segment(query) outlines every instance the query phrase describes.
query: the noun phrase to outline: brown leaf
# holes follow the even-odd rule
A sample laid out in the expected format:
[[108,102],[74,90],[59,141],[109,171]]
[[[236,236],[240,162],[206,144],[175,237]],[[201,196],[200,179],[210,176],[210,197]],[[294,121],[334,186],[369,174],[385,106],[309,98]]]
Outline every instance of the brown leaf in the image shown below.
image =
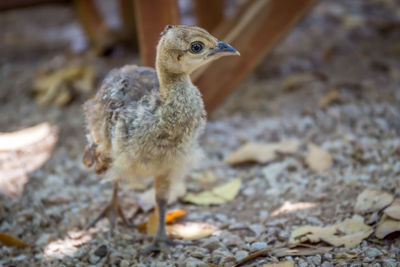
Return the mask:
[[336,247],[343,245],[347,248],[354,248],[366,238],[373,232],[372,228],[364,223],[362,218],[354,218],[350,219],[347,219],[341,223],[334,225],[324,227],[310,226],[305,226],[295,229],[291,234],[289,244],[296,245],[300,243],[309,241],[314,243],[318,242],[323,241],[327,243]]
[[264,164],[273,160],[276,158],[278,152],[283,153],[296,153],[298,150],[300,145],[299,141],[295,140],[287,140],[277,143],[262,144],[260,143],[248,143],[244,145],[235,151],[229,156],[225,160],[226,163],[232,165],[250,162],[254,162]]
[[393,219],[398,220],[400,220],[400,199],[396,199],[391,205],[384,210],[384,212],[385,214]]
[[358,195],[356,204],[354,208],[355,212],[359,213],[363,213],[374,212],[379,211],[386,207],[392,203],[394,197],[392,195],[385,192],[376,191],[376,190],[365,189],[362,193]]
[[305,161],[311,170],[318,173],[325,171],[331,168],[333,163],[333,161],[331,155],[326,151],[320,147],[314,144],[310,143],[307,147],[307,153]]
[[167,225],[166,228],[167,233],[175,237],[175,238],[179,238],[185,240],[196,240],[208,237],[218,230],[219,229],[214,226],[206,223],[202,223],[188,222],[190,223],[181,224],[177,224]]
[[377,238],[382,239],[388,235],[395,232],[399,232],[400,230],[400,221],[389,218],[387,215],[383,215],[379,223],[378,224],[375,234]]
[[10,247],[14,247],[23,248],[29,247],[30,246],[18,238],[15,237],[5,233],[0,232],[0,243],[1,243],[6,246]]

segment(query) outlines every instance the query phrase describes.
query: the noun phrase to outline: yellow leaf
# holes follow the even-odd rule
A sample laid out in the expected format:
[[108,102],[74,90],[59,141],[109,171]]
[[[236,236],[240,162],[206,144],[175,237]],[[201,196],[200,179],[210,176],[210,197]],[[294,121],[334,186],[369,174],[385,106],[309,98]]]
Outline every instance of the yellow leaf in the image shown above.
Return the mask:
[[400,199],[396,199],[389,207],[384,210],[384,212],[385,214],[393,219],[398,220],[400,220]]
[[298,151],[300,144],[297,140],[287,140],[277,143],[262,144],[260,143],[248,143],[244,145],[235,151],[229,156],[225,160],[226,163],[232,165],[250,162],[255,162],[264,164],[271,161],[275,159],[277,155],[277,152],[286,153],[295,153]]
[[287,260],[282,262],[271,264],[264,264],[263,267],[292,267],[294,266],[292,261]]
[[312,143],[307,146],[307,153],[305,161],[311,170],[318,173],[321,172],[325,171],[331,168],[333,163],[331,155],[320,147]]
[[218,230],[215,226],[205,223],[198,223],[190,222],[192,223],[181,224],[177,224],[167,225],[166,228],[167,233],[175,237],[176,238],[180,238],[186,240],[196,240],[208,237]]
[[392,233],[400,231],[400,220],[395,220],[391,218],[390,219],[387,215],[383,215],[379,223],[378,224],[375,234],[377,238],[382,239],[386,236]]
[[289,241],[290,244],[296,245],[300,243],[309,241],[313,243],[323,241],[327,243],[336,247],[343,245],[347,248],[354,248],[366,238],[373,232],[372,228],[364,223],[362,218],[354,218],[350,219],[347,219],[341,223],[334,225],[324,227],[310,226],[305,226],[295,229],[291,234]]
[[[149,235],[153,235],[156,233],[158,226],[158,214],[157,210],[155,211],[149,215],[147,222],[140,225],[138,227],[139,230],[147,230],[147,234]],[[166,224],[170,223],[177,219],[186,215],[187,215],[187,212],[183,210],[178,209],[168,212],[166,216]]]
[[211,190],[204,191],[200,193],[194,194],[196,193],[189,193],[184,197],[184,201],[199,205],[216,205],[225,203],[234,199],[238,193],[240,189],[241,183],[241,178],[237,178],[233,180],[220,186],[216,187]]
[[0,243],[1,243],[6,246],[10,247],[14,247],[23,248],[29,247],[30,246],[21,240],[15,237],[5,233],[1,233],[0,231]]
[[394,197],[390,194],[385,192],[376,191],[376,190],[365,189],[362,193],[358,195],[356,203],[354,210],[358,213],[363,213],[379,211],[386,207],[392,203]]
[[338,90],[334,89],[335,90],[331,90],[324,96],[319,100],[319,106],[321,107],[325,107],[336,101],[337,101],[341,98],[340,97]]

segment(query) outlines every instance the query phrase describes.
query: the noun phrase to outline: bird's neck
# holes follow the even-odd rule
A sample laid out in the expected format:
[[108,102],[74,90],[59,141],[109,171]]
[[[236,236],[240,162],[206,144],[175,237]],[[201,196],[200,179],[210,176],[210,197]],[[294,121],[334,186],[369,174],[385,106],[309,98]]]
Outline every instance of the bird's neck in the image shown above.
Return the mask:
[[165,100],[171,96],[175,95],[177,93],[185,93],[182,91],[184,91],[188,89],[193,86],[192,85],[189,75],[182,73],[174,73],[170,72],[161,66],[157,66],[157,73],[160,85],[160,99]]

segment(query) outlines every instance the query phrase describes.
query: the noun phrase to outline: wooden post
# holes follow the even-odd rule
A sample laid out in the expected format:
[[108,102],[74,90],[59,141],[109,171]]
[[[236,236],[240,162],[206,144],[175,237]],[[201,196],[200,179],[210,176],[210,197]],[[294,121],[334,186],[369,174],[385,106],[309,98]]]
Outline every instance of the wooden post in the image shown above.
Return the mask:
[[224,8],[225,0],[195,0],[195,9],[196,13],[197,25],[205,29],[211,33],[219,23],[223,20],[224,16]]
[[90,41],[97,55],[98,54],[102,54],[112,46],[115,42],[115,38],[111,32],[106,22],[103,18],[93,0],[74,0],[74,8],[77,16],[82,27]]
[[120,13],[122,20],[123,24],[122,35],[122,39],[130,44],[132,48],[136,50],[138,49],[137,30],[137,29],[134,4],[133,0],[120,0],[119,3]]
[[73,0],[1,0],[0,3],[0,11],[2,11],[19,8],[23,8],[36,5],[51,4],[65,4],[70,2]]
[[223,58],[211,63],[207,68],[196,73],[192,77],[195,84],[199,87],[203,94],[206,108],[208,112],[212,112],[257,65],[273,47],[295,24],[310,8],[317,0],[253,0],[246,10],[238,13],[232,20],[228,20],[226,23],[234,23],[230,28],[225,25],[221,25],[221,29],[227,29],[222,41],[226,41],[236,48],[242,55]]
[[179,10],[177,0],[135,0],[135,10],[138,34],[141,61],[141,65],[154,67],[155,62],[156,46],[160,36],[160,34],[167,24],[179,24]]

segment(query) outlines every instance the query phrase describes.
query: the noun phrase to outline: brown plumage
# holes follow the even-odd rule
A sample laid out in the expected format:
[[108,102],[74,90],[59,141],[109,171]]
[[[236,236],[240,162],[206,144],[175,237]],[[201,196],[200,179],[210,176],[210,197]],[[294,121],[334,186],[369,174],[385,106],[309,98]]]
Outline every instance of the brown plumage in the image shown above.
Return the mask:
[[[167,198],[173,184],[187,173],[199,153],[198,138],[202,131],[205,123],[205,112],[200,92],[191,82],[189,76],[195,69],[221,56],[239,54],[234,48],[220,41],[201,28],[188,26],[168,26],[162,34],[157,49],[156,69],[130,65],[110,72],[105,79],[95,97],[85,103],[84,110],[86,115],[88,144],[83,155],[83,163],[89,167],[93,166],[96,172],[116,182],[112,202],[90,226],[107,213],[118,214],[125,220],[117,200],[117,180],[138,181],[147,177],[154,177],[156,200],[160,223],[158,231],[151,246],[145,251],[154,251],[160,244],[168,242],[164,225]],[[111,229],[114,224],[111,219]]]

